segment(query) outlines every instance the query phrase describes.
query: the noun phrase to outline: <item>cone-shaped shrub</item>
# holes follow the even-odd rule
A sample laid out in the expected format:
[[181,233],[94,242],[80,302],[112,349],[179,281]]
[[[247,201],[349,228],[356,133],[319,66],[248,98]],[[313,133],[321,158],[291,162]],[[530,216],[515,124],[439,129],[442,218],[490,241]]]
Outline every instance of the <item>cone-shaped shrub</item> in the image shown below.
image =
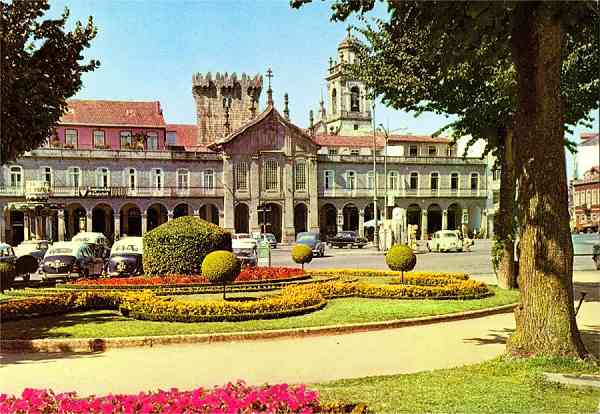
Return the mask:
[[6,262],[0,262],[0,292],[4,293],[4,290],[9,289],[13,282],[16,275],[16,269],[14,264]]
[[230,251],[213,251],[207,255],[204,260],[201,267],[202,275],[208,279],[212,283],[223,285],[223,299],[225,299],[225,294],[226,284],[233,282],[237,277],[241,270],[241,264],[235,255]]
[[218,226],[193,216],[185,216],[167,222],[146,233],[143,238],[144,249],[143,264],[145,275],[198,275],[205,257],[212,251],[221,250],[231,250],[231,234]]
[[[409,246],[401,244],[396,244],[391,247],[386,254],[385,259],[386,263],[391,270],[405,272],[403,271],[408,271],[413,270],[416,265],[416,256],[413,251]],[[402,280],[403,278],[403,273],[402,274]]]
[[312,249],[308,245],[302,244],[296,244],[292,249],[291,253],[293,260],[297,263],[302,265],[302,269],[304,269],[304,264],[312,261],[313,256]]

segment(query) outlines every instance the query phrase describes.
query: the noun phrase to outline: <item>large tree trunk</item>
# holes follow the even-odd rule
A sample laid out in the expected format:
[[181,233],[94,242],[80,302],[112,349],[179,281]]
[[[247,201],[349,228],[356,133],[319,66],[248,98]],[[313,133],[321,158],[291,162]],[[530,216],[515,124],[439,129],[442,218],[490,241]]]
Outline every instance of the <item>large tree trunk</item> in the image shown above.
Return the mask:
[[518,77],[518,106],[515,125],[515,136],[519,138],[518,164],[520,169],[519,180],[520,222],[522,226],[520,246],[521,252],[519,266],[520,303],[515,311],[516,331],[509,339],[508,350],[516,355],[584,356],[586,351],[577,328],[574,313],[572,281],[573,250],[569,227],[563,121],[563,109],[560,90],[560,75],[563,32],[559,19],[548,12],[549,7],[542,2],[527,2],[516,5],[512,37],[513,58],[516,64]]
[[515,181],[514,158],[513,133],[512,127],[501,132],[503,141],[502,152],[500,159],[501,169],[500,194],[499,207],[495,217],[494,233],[496,241],[502,244],[502,256],[497,270],[499,284],[502,288],[509,289],[513,289],[517,287],[516,271],[514,259],[514,227],[515,205]]

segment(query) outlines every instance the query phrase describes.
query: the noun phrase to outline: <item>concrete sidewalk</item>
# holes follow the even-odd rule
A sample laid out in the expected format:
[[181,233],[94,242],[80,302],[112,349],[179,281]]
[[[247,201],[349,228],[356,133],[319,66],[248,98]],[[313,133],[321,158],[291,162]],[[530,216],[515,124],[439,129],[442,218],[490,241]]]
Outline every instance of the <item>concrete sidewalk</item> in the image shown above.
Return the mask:
[[[43,354],[1,355],[0,392],[19,393],[26,387],[51,388],[58,392],[76,390],[80,395],[138,391],[172,387],[187,389],[243,379],[252,384],[288,382],[293,383],[306,383],[338,379],[415,372],[475,363],[490,359],[504,352],[506,336],[515,328],[513,314],[503,314],[477,319],[354,334],[304,338],[242,342],[109,350],[103,353],[62,355]],[[583,305],[577,320],[581,329],[599,331],[600,302],[590,302]]]

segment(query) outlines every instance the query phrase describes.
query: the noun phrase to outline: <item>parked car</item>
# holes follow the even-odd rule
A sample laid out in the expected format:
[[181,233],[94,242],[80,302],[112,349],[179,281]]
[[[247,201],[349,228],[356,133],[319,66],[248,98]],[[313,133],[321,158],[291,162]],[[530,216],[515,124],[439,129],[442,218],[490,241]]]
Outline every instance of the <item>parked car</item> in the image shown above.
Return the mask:
[[105,268],[105,274],[111,277],[143,275],[143,265],[142,261],[143,255],[143,237],[126,237],[115,242],[111,249],[110,255]]
[[431,239],[427,241],[427,247],[429,251],[434,251],[438,252],[445,251],[449,251],[453,250],[458,252],[462,252],[464,247],[464,240],[460,237],[458,232],[453,230],[442,230],[434,233]]
[[30,255],[36,258],[38,262],[42,260],[45,254],[49,247],[49,241],[45,240],[27,240],[22,242],[17,246],[14,249],[16,256],[18,257],[26,255]]
[[593,247],[592,257],[594,262],[595,262],[596,268],[598,270],[600,270],[600,244],[595,244]]
[[323,257],[325,252],[325,243],[320,240],[320,234],[317,232],[301,232],[297,234],[296,243],[306,245],[310,247],[313,251],[313,255]]
[[256,239],[252,237],[252,235],[248,233],[234,233],[236,234],[232,234],[232,243],[236,240],[242,240],[253,245],[254,249],[258,249],[258,243]]
[[359,237],[355,231],[343,231],[338,233],[333,237],[329,239],[329,243],[330,243],[332,247],[337,247],[342,248],[347,246],[351,248],[354,247],[362,248],[368,243],[367,239],[363,237]]
[[8,244],[2,243],[0,243],[0,262],[8,262],[14,264],[16,263],[17,256],[15,254],[13,247]]
[[82,242],[90,244],[95,253],[97,257],[105,259],[109,257],[110,253],[110,243],[107,237],[103,233],[97,232],[80,232],[72,238],[72,241]]
[[259,244],[263,242],[268,242],[270,245],[272,249],[276,249],[278,244],[275,235],[271,233],[255,233],[254,232],[253,237]]
[[254,239],[240,238],[242,239],[232,239],[232,250],[242,265],[243,266],[256,266],[258,261],[257,257],[257,253],[256,242]]
[[102,274],[104,266],[104,260],[96,255],[92,245],[82,242],[58,242],[53,244],[46,253],[38,271],[42,280],[57,279],[68,279]]

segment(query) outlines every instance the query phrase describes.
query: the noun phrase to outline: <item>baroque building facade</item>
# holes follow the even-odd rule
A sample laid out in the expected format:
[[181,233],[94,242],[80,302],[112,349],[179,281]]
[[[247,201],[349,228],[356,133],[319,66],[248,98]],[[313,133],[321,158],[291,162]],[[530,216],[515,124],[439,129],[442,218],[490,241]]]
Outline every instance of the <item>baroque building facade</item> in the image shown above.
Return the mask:
[[266,109],[258,109],[263,83],[262,75],[196,74],[192,77],[192,92],[196,105],[196,125],[166,124],[159,102],[72,100],[47,145],[27,153],[13,163],[3,166],[0,178],[0,238],[13,244],[32,237],[66,241],[81,230],[104,232],[109,238],[142,234],[173,218],[185,215],[195,215],[235,232],[272,231],[280,241],[291,242],[299,231],[320,231],[325,237],[341,230],[356,230],[361,234],[372,235],[374,218],[383,219],[394,215],[405,225],[418,225],[418,236],[424,238],[439,229],[461,229],[471,232],[486,232],[487,169],[485,159],[460,157],[448,139],[441,137],[406,135],[384,135],[373,131],[371,105],[363,84],[344,77],[341,63],[354,61],[350,33],[338,47],[339,63],[331,60],[328,70],[327,106],[321,98],[319,120],[315,123],[311,112],[309,129],[299,128],[290,121],[287,94],[283,111],[279,112],[273,104],[269,70]]

